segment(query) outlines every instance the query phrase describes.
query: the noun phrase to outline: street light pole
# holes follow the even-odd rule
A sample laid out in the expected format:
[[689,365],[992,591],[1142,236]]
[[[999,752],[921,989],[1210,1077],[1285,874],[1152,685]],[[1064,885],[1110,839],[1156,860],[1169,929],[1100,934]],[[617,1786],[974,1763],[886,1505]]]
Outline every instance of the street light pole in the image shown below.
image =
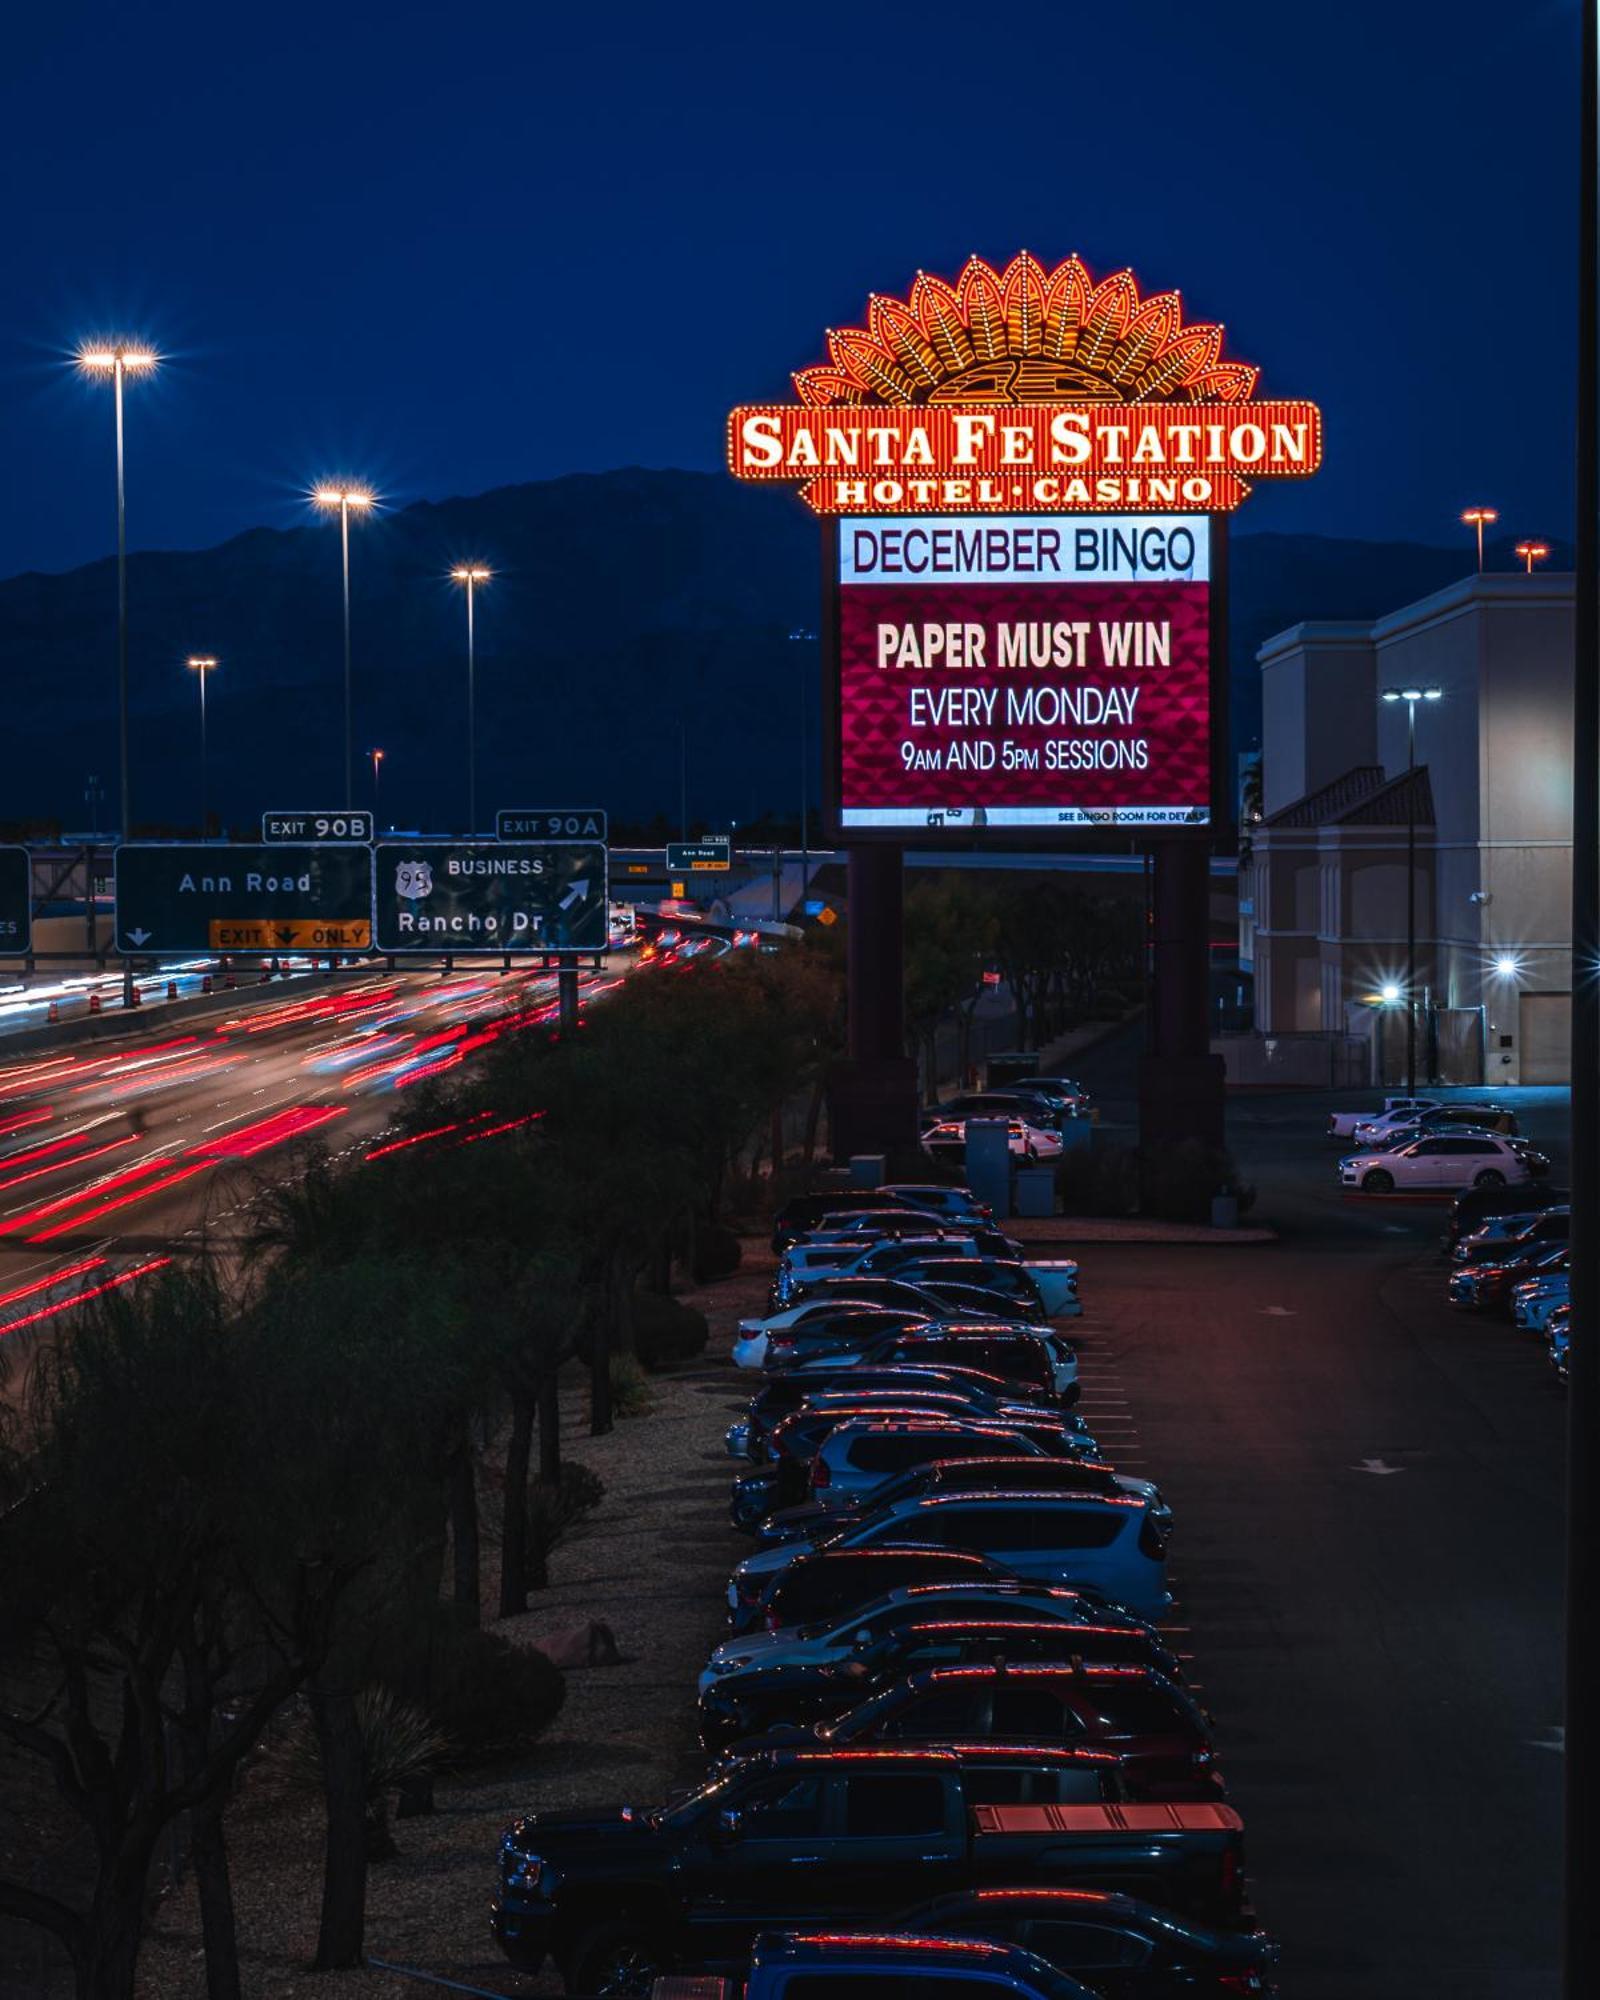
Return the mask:
[[200,718],[200,832],[202,840],[208,837],[207,788],[207,729],[206,682],[208,674],[218,666],[218,660],[211,656],[189,656],[186,666],[197,673],[199,685]]
[[1406,812],[1407,820],[1406,880],[1407,886],[1406,1027],[1407,1039],[1406,1082],[1407,1096],[1416,1097],[1416,1038],[1417,956],[1416,933],[1416,850],[1415,721],[1417,703],[1440,700],[1443,691],[1437,687],[1384,689],[1381,698],[1386,703],[1405,702],[1407,714]]
[[466,594],[467,642],[468,821],[466,830],[469,835],[477,831],[476,782],[475,678],[475,587],[492,578],[491,569],[481,565],[460,565],[451,570],[452,579],[463,586]]
[[124,424],[124,388],[127,375],[154,369],[158,356],[148,348],[119,341],[109,346],[86,345],[78,351],[78,365],[86,374],[109,375],[113,386],[114,411],[117,536],[117,629],[121,837],[125,843],[131,838],[131,791],[130,782]]
[[369,753],[372,765],[373,781],[373,815],[375,829],[377,824],[380,794],[380,783],[381,765],[385,756],[384,749],[374,748]]
[[345,485],[317,487],[312,496],[314,504],[328,510],[337,509],[340,521],[343,619],[344,717],[344,803],[347,810],[353,806],[353,716],[349,525],[351,511],[368,512],[375,504],[375,496],[367,489]]
[[1484,525],[1494,523],[1499,519],[1497,509],[1481,506],[1474,506],[1463,511],[1460,518],[1464,524],[1476,527],[1477,569],[1480,575],[1484,568]]

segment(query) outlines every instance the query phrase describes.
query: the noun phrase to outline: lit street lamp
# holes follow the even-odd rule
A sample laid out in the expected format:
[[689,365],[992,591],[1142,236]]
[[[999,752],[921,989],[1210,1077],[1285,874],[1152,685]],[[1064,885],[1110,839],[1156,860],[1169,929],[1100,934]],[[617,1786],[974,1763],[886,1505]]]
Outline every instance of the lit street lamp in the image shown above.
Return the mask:
[[477,831],[476,784],[475,680],[475,588],[492,579],[492,571],[484,565],[458,565],[451,570],[452,579],[465,588],[467,619],[467,723],[468,745],[468,818],[466,831],[469,835]]
[[199,686],[200,708],[200,822],[201,839],[206,838],[208,833],[207,788],[206,680],[209,673],[217,668],[219,660],[212,656],[189,656],[186,662],[187,668],[196,672]]
[[119,340],[109,344],[85,344],[76,355],[79,368],[87,374],[110,377],[114,392],[117,533],[118,665],[121,830],[124,843],[131,837],[131,817],[128,727],[126,548],[124,460],[124,382],[129,375],[147,372],[156,367],[158,356],[148,347]]
[[1520,542],[1515,545],[1515,555],[1524,560],[1526,573],[1532,575],[1535,562],[1543,562],[1547,560],[1551,552],[1548,544],[1541,541],[1533,540]]
[[386,753],[380,748],[374,748],[369,753],[372,766],[373,780],[373,811],[375,828],[377,823],[379,802],[381,767]]
[[1498,521],[1498,511],[1492,508],[1477,506],[1462,511],[1461,518],[1462,523],[1476,528],[1477,568],[1480,575],[1484,568],[1484,527]]
[[337,509],[340,519],[343,602],[344,676],[344,750],[345,808],[353,805],[353,751],[349,544],[349,520],[351,512],[367,512],[376,504],[375,497],[368,489],[346,486],[320,486],[313,491],[313,504],[330,511]]
[[1386,704],[1405,702],[1407,713],[1407,948],[1405,997],[1407,1029],[1407,1096],[1416,1096],[1416,991],[1417,983],[1416,944],[1415,849],[1416,845],[1415,730],[1416,707],[1419,702],[1433,702],[1442,699],[1443,690],[1437,687],[1406,686],[1381,690],[1381,698]]

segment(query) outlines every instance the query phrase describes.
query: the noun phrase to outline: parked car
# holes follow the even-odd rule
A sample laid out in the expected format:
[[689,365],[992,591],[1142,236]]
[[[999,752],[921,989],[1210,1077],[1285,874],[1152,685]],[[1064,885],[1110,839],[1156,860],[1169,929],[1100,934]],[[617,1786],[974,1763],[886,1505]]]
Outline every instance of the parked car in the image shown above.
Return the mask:
[[[1060,1156],[1064,1146],[1059,1133],[1014,1117],[1009,1123],[1008,1150],[1012,1160],[1032,1162],[1054,1160]],[[964,1163],[966,1151],[966,1124],[964,1120],[942,1120],[924,1128],[921,1137],[922,1148],[934,1159],[958,1165]]]
[[[949,1316],[949,1304],[942,1287],[919,1286],[897,1278],[871,1277],[820,1277],[808,1280],[798,1288],[795,1305],[814,1300],[862,1302],[923,1313],[930,1317]],[[800,1329],[792,1329],[788,1338],[770,1334],[763,1366],[768,1369],[787,1366],[808,1344]],[[986,1303],[992,1307],[995,1302],[991,1295]]]
[[[767,1545],[825,1533],[905,1496],[936,1492],[983,1492],[1005,1484],[1018,1468],[1014,1456],[939,1457],[910,1464],[904,1471],[884,1479],[849,1505],[825,1507],[818,1497],[767,1516],[760,1525],[758,1540]],[[1163,1535],[1171,1537],[1172,1515],[1156,1484],[1119,1472],[1110,1463],[1076,1454],[1030,1457],[1026,1460],[1028,1483],[1036,1490],[1126,1494],[1149,1501]],[[1035,1442],[1047,1442],[1039,1431],[1018,1426],[1020,1433]]]
[[998,1376],[1036,1396],[1052,1395],[1064,1403],[1078,1399],[1078,1355],[1071,1342],[1036,1324],[985,1326],[944,1320],[906,1328],[880,1342],[872,1351],[878,1360],[969,1367]]
[[854,1335],[881,1335],[928,1319],[929,1312],[829,1297],[813,1298],[764,1317],[741,1320],[735,1334],[732,1353],[736,1367],[763,1369],[774,1341],[781,1352],[792,1357],[803,1348],[823,1347],[836,1338],[842,1343]]
[[[752,1667],[711,1677],[701,1691],[699,1709],[701,1746],[711,1752],[781,1729],[828,1721],[855,1707],[863,1699],[931,1668],[969,1664],[1082,1662],[1154,1668],[1175,1682],[1181,1679],[1176,1658],[1154,1633],[1127,1625],[994,1615],[962,1618],[945,1617],[891,1627],[874,1638],[858,1639],[844,1659],[808,1658]],[[1026,1739],[1055,1743],[1060,1731]]]
[[1515,1283],[1512,1293],[1512,1314],[1514,1323],[1519,1329],[1537,1333],[1545,1333],[1552,1314],[1570,1300],[1570,1276],[1566,1268],[1558,1266]]
[[1042,1322],[1048,1316],[1039,1283],[1028,1266],[968,1256],[964,1257],[941,1251],[906,1267],[902,1274],[907,1281],[930,1288],[958,1284],[989,1294],[1003,1302],[1002,1309],[1008,1316]]
[[[1129,1496],[1078,1496],[1018,1487],[986,1494],[914,1496],[875,1510],[862,1521],[836,1535],[826,1546],[839,1551],[908,1544],[981,1554],[1011,1573],[1075,1587],[1087,1584],[1145,1617],[1163,1617],[1172,1603],[1165,1580],[1165,1542],[1149,1504]],[[791,1544],[780,1544],[747,1557],[735,1573],[741,1589],[752,1587],[757,1576],[778,1574],[798,1553]]]
[[742,1759],[685,1797],[651,1812],[629,1807],[535,1814],[514,1822],[500,1842],[492,1927],[505,1956],[521,1971],[535,1972],[553,1955],[571,1992],[627,1992],[629,1983],[670,1968],[713,1971],[739,1965],[770,1918],[776,1892],[794,1924],[871,1920],[920,1897],[981,1883],[1108,1887],[1131,1892],[1207,1922],[1237,1923],[1242,1895],[1242,1823],[1231,1807],[1213,1802],[1155,1805],[974,1805],[961,1758],[951,1751],[897,1751],[871,1758],[820,1748],[778,1750]]
[[917,1905],[893,1918],[894,1930],[969,1937],[1021,1945],[1059,1970],[1086,1979],[1104,2000],[1232,2000],[1239,1995],[1271,1996],[1277,1992],[1274,1975],[1281,1951],[1264,1931],[1220,1931],[1175,1919],[1168,1911],[1115,1892],[1075,1889],[985,1887],[956,1891]]
[[728,1455],[758,1462],[765,1456],[765,1441],[780,1422],[811,1400],[836,1392],[922,1389],[959,1397],[976,1414],[989,1414],[996,1403],[1037,1400],[1040,1416],[1053,1415],[1046,1398],[1023,1398],[1001,1377],[973,1369],[917,1363],[870,1364],[851,1354],[834,1367],[802,1365],[765,1377],[745,1416],[733,1422],[724,1436]]
[[1447,1292],[1452,1305],[1480,1309],[1498,1305],[1509,1307],[1512,1288],[1522,1280],[1547,1270],[1564,1269],[1568,1258],[1565,1246],[1540,1243],[1505,1246],[1451,1272]]
[[932,1182],[897,1182],[886,1184],[882,1191],[893,1195],[910,1206],[921,1208],[949,1220],[974,1219],[984,1221],[994,1220],[991,1207],[977,1198],[968,1187]]
[[940,1104],[931,1105],[924,1111],[922,1123],[926,1126],[951,1120],[964,1120],[970,1117],[1015,1117],[1047,1130],[1054,1129],[1059,1124],[1060,1108],[1049,1093],[1031,1088],[1031,1079],[988,1090],[960,1093]]
[[797,1663],[847,1662],[858,1645],[869,1643],[890,1630],[940,1617],[959,1619],[982,1617],[1061,1619],[1069,1623],[1116,1626],[1155,1644],[1160,1640],[1155,1626],[1122,1607],[1108,1605],[1099,1593],[1001,1575],[991,1568],[953,1569],[936,1578],[897,1586],[866,1602],[849,1605],[833,1617],[770,1629],[757,1629],[726,1640],[715,1648],[698,1680],[700,1693],[724,1675]]
[[964,1579],[992,1581],[1015,1575],[1001,1562],[975,1551],[939,1548],[926,1543],[882,1538],[866,1542],[796,1550],[791,1561],[754,1568],[739,1564],[728,1585],[729,1626],[735,1638],[761,1626],[773,1631],[792,1626],[831,1622],[856,1607],[906,1584]]
[[[925,2000],[1095,2000],[1078,1981],[1023,1949],[956,1937],[898,1936],[878,1932],[858,1935],[832,1929],[821,1933],[768,1932],[757,1936],[747,1977],[696,1979],[692,2000],[836,2000],[860,2000],[865,1992],[880,2000],[899,2000],[914,1994]],[[679,1979],[660,1979],[652,1990],[655,2000],[689,2000]]]
[[1401,1123],[1410,1121],[1439,1106],[1441,1099],[1400,1095],[1385,1097],[1382,1109],[1376,1112],[1360,1110],[1339,1110],[1328,1114],[1327,1137],[1356,1139],[1360,1127],[1372,1128],[1381,1121],[1395,1118],[1398,1113]]
[[864,1699],[832,1721],[816,1724],[810,1733],[832,1747],[884,1743],[975,1741],[1099,1748],[1117,1753],[1131,1797],[1176,1799],[1220,1796],[1221,1791],[1209,1721],[1190,1694],[1150,1666],[1075,1658],[1067,1662],[996,1661],[929,1668]]
[[1568,1204],[1568,1190],[1541,1183],[1467,1190],[1456,1197],[1442,1242],[1446,1253],[1453,1252],[1456,1243],[1490,1217],[1513,1212],[1525,1214],[1539,1212],[1548,1207]]
[[1546,1325],[1546,1338],[1551,1365],[1559,1382],[1565,1385],[1568,1379],[1571,1314],[1571,1307],[1569,1303],[1556,1307],[1549,1315]]
[[864,1417],[837,1424],[821,1441],[808,1466],[809,1495],[826,1512],[846,1510],[875,1494],[893,1474],[941,1460],[970,1459],[1009,1465],[1015,1474],[1017,1460],[1045,1459],[1043,1448],[1025,1433],[994,1425]]
[[1391,1152],[1368,1152],[1349,1155],[1339,1161],[1340,1184],[1369,1193],[1452,1190],[1467,1187],[1495,1187],[1530,1180],[1529,1168],[1508,1139],[1487,1134],[1454,1133],[1423,1138]]
[[795,1195],[787,1201],[774,1219],[771,1246],[774,1255],[781,1255],[791,1241],[815,1226],[826,1215],[844,1210],[887,1209],[903,1206],[899,1196],[888,1189],[841,1186],[824,1191]]
[[[919,1255],[976,1255],[981,1251],[976,1231],[944,1225],[928,1217],[915,1237],[880,1243],[851,1236],[826,1238],[809,1235],[791,1244],[780,1259],[768,1292],[774,1312],[804,1296],[801,1289],[809,1282],[828,1277],[896,1277],[902,1267],[916,1262]],[[989,1231],[991,1246],[997,1241],[1009,1261],[1011,1254],[1006,1238]],[[997,1254],[992,1246],[981,1253],[988,1259]]]
[[1505,1107],[1488,1103],[1470,1103],[1453,1101],[1436,1103],[1420,1113],[1405,1109],[1387,1111],[1377,1118],[1360,1120],[1355,1126],[1353,1136],[1358,1145],[1366,1145],[1404,1127],[1411,1126],[1433,1130],[1458,1126],[1512,1136],[1519,1130],[1514,1114]]
[[1045,1095],[1073,1115],[1085,1115],[1091,1103],[1090,1093],[1080,1081],[1068,1077],[1035,1075],[1019,1080],[1019,1086]]
[[1570,1206],[1561,1205],[1538,1211],[1487,1218],[1480,1226],[1458,1242],[1453,1253],[1453,1263],[1467,1265],[1489,1258],[1497,1258],[1509,1249],[1566,1244],[1570,1234]]
[[877,1480],[876,1466],[913,1464],[938,1457],[947,1446],[951,1455],[995,1456],[1009,1453],[1030,1463],[1044,1458],[1045,1446],[1024,1430],[959,1414],[910,1412],[890,1406],[843,1412],[802,1410],[784,1421],[773,1435],[773,1461],[735,1478],[729,1504],[734,1527],[749,1530],[774,1512],[828,1496],[838,1480],[846,1498],[861,1498]]

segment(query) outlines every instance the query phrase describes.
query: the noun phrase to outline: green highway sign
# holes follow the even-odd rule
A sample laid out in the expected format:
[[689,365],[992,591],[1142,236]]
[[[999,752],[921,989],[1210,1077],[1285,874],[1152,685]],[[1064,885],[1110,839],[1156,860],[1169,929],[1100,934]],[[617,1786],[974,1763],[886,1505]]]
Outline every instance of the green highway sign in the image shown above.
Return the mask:
[[363,809],[342,809],[329,811],[264,812],[262,816],[262,837],[266,842],[291,844],[345,842],[367,843],[372,840],[375,831],[373,813]]
[[366,951],[372,942],[372,848],[350,844],[252,845],[227,843],[177,844],[136,843],[117,847],[114,854],[115,948],[123,954],[214,954],[232,951],[311,954]]
[[0,956],[25,955],[29,950],[31,938],[31,858],[27,849],[20,846],[0,846]]
[[496,838],[502,842],[579,840],[606,843],[608,839],[608,817],[605,808],[574,809],[500,809],[496,814]]
[[605,949],[609,936],[606,846],[599,842],[456,842],[452,841],[383,842],[376,847],[375,946],[383,953],[429,953],[595,951]]
[[732,861],[732,842],[730,836],[720,836],[700,841],[668,843],[666,850],[666,867],[668,873],[675,876],[687,873],[730,870]]

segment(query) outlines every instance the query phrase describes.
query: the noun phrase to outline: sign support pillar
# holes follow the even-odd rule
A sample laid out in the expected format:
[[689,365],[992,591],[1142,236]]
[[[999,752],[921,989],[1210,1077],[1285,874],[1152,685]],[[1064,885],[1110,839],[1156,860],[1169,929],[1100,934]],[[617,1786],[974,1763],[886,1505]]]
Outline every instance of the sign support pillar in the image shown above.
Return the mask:
[[1140,1072],[1140,1147],[1146,1152],[1190,1139],[1218,1149],[1224,1144],[1225,1063],[1209,1051],[1209,854],[1203,844],[1168,840],[1153,842],[1152,949],[1152,1012],[1149,1019],[1149,1041]]
[[562,964],[557,971],[559,1029],[564,1034],[575,1031],[579,1023],[579,988],[580,974],[578,966]]
[[904,1054],[903,1003],[903,856],[899,845],[872,845],[848,849],[847,1022],[849,1055],[830,1072],[828,1091],[831,1148],[836,1162],[863,1152],[896,1154],[917,1146],[917,1079],[915,1062]]

